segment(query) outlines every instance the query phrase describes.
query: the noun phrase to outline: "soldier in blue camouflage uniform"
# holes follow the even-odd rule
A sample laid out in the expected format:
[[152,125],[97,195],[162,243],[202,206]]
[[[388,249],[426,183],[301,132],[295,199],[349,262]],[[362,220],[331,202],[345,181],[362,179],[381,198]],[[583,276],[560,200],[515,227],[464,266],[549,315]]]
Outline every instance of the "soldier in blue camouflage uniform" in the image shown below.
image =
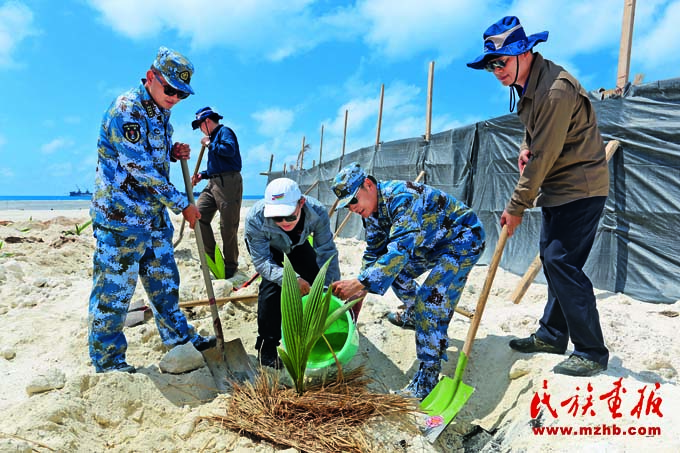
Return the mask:
[[[362,269],[356,278],[333,283],[333,292],[344,300],[362,291],[383,295],[391,287],[399,299],[405,304],[414,324],[417,356],[420,362],[419,369],[402,394],[422,399],[436,386],[441,368],[441,360],[447,360],[448,337],[447,330],[470,271],[479,258],[484,248],[485,234],[481,223],[472,210],[448,194],[427,185],[403,181],[378,181],[365,173],[357,163],[352,163],[336,176],[332,188],[339,200],[338,207],[347,206],[350,210],[362,216],[366,234],[366,248],[364,252]],[[421,286],[414,280],[429,270],[429,274]]]
[[183,55],[162,46],[155,60],[138,87],[119,96],[110,106],[103,118],[98,145],[98,161],[95,186],[90,212],[97,243],[93,258],[93,285],[89,305],[89,351],[92,362],[97,372],[118,371],[135,372],[135,368],[127,363],[125,357],[127,346],[123,328],[129,305],[139,276],[147,293],[163,344],[170,347],[190,341],[201,351],[215,344],[215,337],[202,337],[196,334],[179,308],[179,276],[172,245],[173,228],[166,208],[182,214],[192,228],[200,215],[197,208],[171,184],[169,179],[170,161],[189,158],[189,144],[172,143],[173,128],[169,122],[171,107],[194,92],[189,84],[194,67]]

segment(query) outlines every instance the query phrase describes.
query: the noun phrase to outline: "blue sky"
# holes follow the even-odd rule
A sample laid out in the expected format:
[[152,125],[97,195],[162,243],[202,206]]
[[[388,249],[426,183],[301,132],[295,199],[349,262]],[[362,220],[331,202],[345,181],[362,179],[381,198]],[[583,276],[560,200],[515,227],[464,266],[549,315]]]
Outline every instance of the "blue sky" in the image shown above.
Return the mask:
[[[428,65],[435,60],[432,133],[438,132],[508,113],[509,93],[488,72],[470,70],[464,65],[481,53],[483,30],[504,15],[518,15],[528,34],[549,30],[550,37],[536,49],[572,72],[588,90],[615,86],[624,0],[496,0],[382,0],[345,2],[321,0],[242,0],[235,2],[215,0],[27,0],[0,2],[0,86],[4,89],[0,106],[0,195],[64,195],[76,187],[92,189],[96,164],[96,145],[102,114],[117,95],[137,85],[162,45],[182,51],[197,68],[191,83],[197,93],[172,108],[174,139],[191,144],[193,153],[189,166],[193,170],[200,147],[200,133],[189,126],[197,109],[211,105],[238,134],[244,163],[244,195],[262,194],[271,153],[275,171],[295,162],[304,136],[310,145],[303,167],[308,168],[319,157],[320,129],[324,126],[323,161],[341,155],[345,110],[349,110],[346,153],[375,143],[381,83],[385,85],[381,140],[388,141],[425,134]],[[646,82],[679,77],[680,0],[645,0],[637,2],[630,77],[642,72]],[[181,168],[177,164],[172,171],[172,182],[182,188]]]

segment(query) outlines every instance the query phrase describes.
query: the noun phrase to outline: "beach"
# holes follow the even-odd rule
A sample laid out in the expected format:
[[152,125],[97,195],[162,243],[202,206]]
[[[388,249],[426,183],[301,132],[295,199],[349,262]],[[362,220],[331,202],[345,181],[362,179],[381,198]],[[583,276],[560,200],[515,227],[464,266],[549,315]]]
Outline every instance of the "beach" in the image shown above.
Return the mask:
[[[87,352],[87,306],[91,287],[93,240],[91,226],[78,235],[74,228],[89,221],[87,200],[60,203],[1,202],[0,213],[0,314],[3,324],[0,334],[0,419],[0,451],[129,452],[214,452],[223,451],[254,452],[297,451],[284,446],[229,432],[201,418],[207,415],[224,412],[230,395],[217,394],[207,366],[178,376],[160,371],[159,363],[166,354],[153,321],[125,329],[128,342],[127,361],[140,370],[135,374],[115,373],[95,374]],[[554,374],[551,369],[568,355],[523,354],[510,350],[507,341],[534,333],[548,293],[544,284],[534,283],[518,305],[509,300],[521,277],[498,269],[463,380],[476,389],[455,419],[433,445],[422,437],[417,425],[423,417],[410,415],[398,420],[378,420],[365,430],[385,452],[639,452],[680,452],[680,344],[677,339],[680,328],[680,300],[672,304],[644,303],[623,295],[596,289],[599,314],[610,358],[608,371],[586,379]],[[385,315],[400,304],[391,290],[384,296],[367,295],[358,321],[359,349],[350,366],[364,365],[374,392],[388,392],[405,387],[418,366],[413,332],[391,325]],[[218,307],[226,341],[240,337],[253,364],[256,360],[257,302],[231,302]],[[175,252],[181,276],[180,301],[207,298],[192,230],[186,230]],[[442,374],[452,377],[471,321],[457,313],[449,327],[450,342]],[[337,240],[342,278],[354,277],[360,267],[364,242],[349,237]],[[474,267],[458,307],[474,312],[489,267]],[[239,271],[233,282],[234,286],[256,273],[242,240],[245,218],[252,200],[241,209]],[[191,324],[203,335],[213,334],[209,307],[199,307],[186,311]],[[216,283],[217,297],[230,295],[231,284]],[[143,288],[138,284],[133,301],[147,302]],[[172,215],[176,238],[182,218]],[[256,282],[238,293],[255,294]]]

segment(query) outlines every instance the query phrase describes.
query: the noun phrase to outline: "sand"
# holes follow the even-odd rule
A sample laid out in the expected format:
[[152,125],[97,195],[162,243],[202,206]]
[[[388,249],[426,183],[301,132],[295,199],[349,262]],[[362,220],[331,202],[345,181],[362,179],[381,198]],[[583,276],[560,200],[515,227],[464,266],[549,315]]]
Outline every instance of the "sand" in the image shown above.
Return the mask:
[[[91,258],[94,245],[90,227],[80,235],[67,234],[88,220],[87,210],[0,210],[0,317],[2,324],[0,331],[0,451],[128,452],[133,451],[195,452],[200,451],[274,452],[286,448],[241,436],[198,420],[203,415],[224,412],[229,395],[216,396],[207,367],[182,375],[163,374],[157,366],[166,353],[153,322],[126,329],[129,362],[139,368],[138,374],[95,374],[87,354],[87,302],[91,285]],[[386,451],[411,452],[485,451],[489,452],[680,451],[680,394],[679,390],[680,348],[676,333],[680,327],[680,301],[670,305],[643,303],[622,295],[596,290],[601,321],[611,358],[608,371],[592,378],[574,378],[552,374],[552,367],[565,357],[547,354],[525,355],[509,350],[508,341],[534,332],[547,295],[545,285],[534,283],[518,306],[508,300],[520,277],[499,269],[463,379],[477,390],[435,445],[418,435],[417,415],[395,422],[373,423],[370,432]],[[351,365],[365,364],[374,391],[385,392],[406,386],[416,367],[413,333],[391,325],[384,316],[400,304],[391,291],[385,296],[368,295],[359,320],[360,348]],[[256,310],[255,303],[229,303],[219,309],[226,340],[240,337],[253,362],[255,358]],[[181,301],[207,297],[198,262],[193,232],[186,232],[175,253],[182,277]],[[443,373],[451,377],[471,321],[457,314],[450,326],[449,361],[444,364]],[[338,240],[343,277],[352,277],[360,265],[363,242],[352,239]],[[473,311],[480,293],[488,267],[478,266],[472,272],[459,306]],[[212,334],[210,311],[199,307],[189,312],[190,322],[203,334]],[[255,273],[243,244],[237,283]],[[573,433],[537,434],[539,428],[573,428]],[[230,284],[217,284],[218,296],[227,294]],[[140,284],[133,300],[147,300]],[[577,432],[582,428],[592,429],[591,435]],[[242,291],[253,294],[256,284]],[[541,413],[532,421],[532,408]],[[242,208],[241,229],[247,210]],[[178,227],[182,218],[172,218]],[[592,405],[584,411],[590,397]]]

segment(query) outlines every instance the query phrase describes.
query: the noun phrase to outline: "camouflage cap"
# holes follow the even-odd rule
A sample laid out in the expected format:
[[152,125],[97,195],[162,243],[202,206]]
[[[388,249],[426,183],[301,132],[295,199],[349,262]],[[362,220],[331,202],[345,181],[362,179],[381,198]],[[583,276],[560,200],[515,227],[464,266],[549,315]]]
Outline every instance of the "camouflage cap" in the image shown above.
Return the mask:
[[331,188],[339,200],[338,209],[346,206],[355,196],[357,192],[365,180],[367,176],[360,166],[357,162],[353,162],[341,170],[335,177]]
[[181,54],[173,50],[163,46],[160,47],[156,58],[153,63],[153,67],[159,71],[170,85],[176,89],[193,95],[195,91],[191,88],[190,83],[194,70],[193,64],[185,57]]

